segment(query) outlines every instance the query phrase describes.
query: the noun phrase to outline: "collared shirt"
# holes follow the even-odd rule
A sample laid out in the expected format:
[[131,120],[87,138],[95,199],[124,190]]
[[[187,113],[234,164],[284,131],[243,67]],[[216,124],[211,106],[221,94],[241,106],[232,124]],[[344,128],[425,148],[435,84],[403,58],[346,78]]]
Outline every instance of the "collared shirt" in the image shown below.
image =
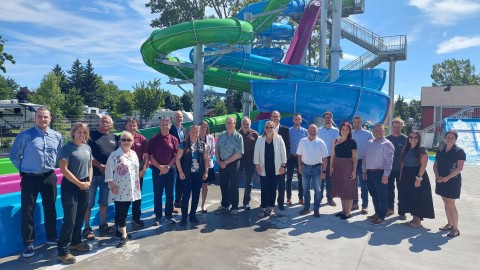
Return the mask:
[[366,144],[369,140],[373,139],[373,134],[369,131],[362,128],[359,129],[361,130],[352,130],[352,138],[356,141],[357,145],[357,156],[362,160],[363,156],[365,149]]
[[321,139],[323,140],[326,145],[328,152],[328,156],[331,156],[333,143],[335,139],[339,137],[339,131],[337,127],[331,126],[331,128],[327,128],[323,126],[318,129],[318,131],[317,136]]
[[183,142],[185,139],[184,129],[183,126],[179,128],[174,125],[177,131],[177,133],[179,137],[180,142]]
[[251,129],[244,133],[242,128],[238,132],[242,137],[243,139],[244,153],[242,156],[242,160],[248,160],[253,161],[255,144],[259,136],[259,135],[255,130]]
[[168,134],[165,136],[160,133],[158,133],[150,139],[148,146],[149,155],[153,155],[153,156],[160,165],[168,165],[173,158],[177,152],[179,143],[177,138],[170,134]]
[[308,130],[300,126],[301,127],[297,128],[294,126],[293,126],[289,128],[290,134],[291,144],[290,153],[288,154],[296,155],[299,143],[302,138],[308,137]]
[[143,162],[144,158],[143,159],[143,154],[146,153],[148,154],[148,146],[146,138],[142,135],[138,133],[135,133],[134,136],[134,140],[131,149],[135,151],[137,155],[139,162]]
[[301,155],[302,163],[309,165],[314,165],[322,163],[322,159],[329,156],[325,142],[321,139],[317,137],[312,141],[307,137],[301,139],[298,146],[297,153],[299,155]]
[[204,142],[205,144],[206,146],[206,150],[208,151],[209,163],[209,168],[214,168],[214,165],[213,158],[215,154],[215,141],[213,135],[209,134],[207,134],[205,140],[205,141],[199,138],[199,140]]
[[216,145],[215,144],[216,149],[216,153],[218,153],[221,161],[226,160],[232,156],[237,153],[243,155],[244,151],[244,148],[242,136],[238,132],[234,130],[232,135],[228,135],[227,131],[222,132],[219,136]]
[[395,149],[392,143],[384,137],[378,140],[372,139],[367,142],[365,150],[363,157],[362,166],[362,171],[364,172],[368,170],[384,170],[383,176],[389,176],[391,172],[392,168],[393,158]]
[[118,194],[113,194],[110,190],[109,197],[109,201],[135,201],[141,199],[141,189],[139,175],[139,163],[138,158],[135,152],[131,151],[129,157],[125,154],[121,147],[111,153],[107,161],[105,171],[105,182],[113,182],[118,186],[119,192]]
[[59,151],[63,144],[62,137],[60,133],[49,128],[44,132],[37,126],[25,130],[18,134],[12,146],[9,156],[14,166],[21,172],[38,174],[47,172],[55,169],[58,151]]

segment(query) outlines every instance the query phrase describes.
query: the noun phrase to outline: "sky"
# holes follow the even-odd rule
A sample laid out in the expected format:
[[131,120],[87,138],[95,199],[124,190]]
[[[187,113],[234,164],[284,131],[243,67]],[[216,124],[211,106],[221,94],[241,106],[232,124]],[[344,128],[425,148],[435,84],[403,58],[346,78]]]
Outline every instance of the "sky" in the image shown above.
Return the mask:
[[[2,75],[13,79],[21,86],[26,86],[33,91],[38,87],[43,77],[58,63],[64,70],[69,70],[77,57],[84,65],[89,58],[97,74],[101,75],[105,81],[112,81],[123,90],[130,90],[138,83],[155,79],[161,79],[162,87],[180,96],[182,92],[178,87],[166,84],[169,78],[144,65],[139,48],[154,29],[149,26],[150,21],[159,15],[150,13],[150,9],[145,7],[146,0],[21,0],[11,0],[1,4],[0,11],[0,35],[7,40],[5,51],[13,55],[17,64],[6,63],[7,73]],[[407,100],[420,99],[421,86],[431,86],[432,81],[430,77],[433,65],[447,59],[469,59],[477,69],[476,73],[480,74],[480,0],[397,0],[393,1],[377,0],[365,0],[365,13],[348,17],[353,21],[381,36],[407,35],[407,60],[396,62],[395,94],[400,95]],[[340,63],[341,68],[366,51],[362,48],[342,38],[340,45],[344,56]],[[171,55],[187,61],[188,50],[175,51]],[[389,64],[383,63],[377,67],[389,70]],[[388,78],[383,89],[388,92]]]

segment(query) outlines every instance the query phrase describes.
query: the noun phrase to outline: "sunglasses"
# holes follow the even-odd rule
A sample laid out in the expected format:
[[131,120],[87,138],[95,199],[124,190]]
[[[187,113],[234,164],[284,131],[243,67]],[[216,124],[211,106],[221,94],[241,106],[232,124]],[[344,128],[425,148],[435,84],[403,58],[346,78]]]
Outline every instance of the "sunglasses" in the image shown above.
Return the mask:
[[121,138],[120,141],[123,142],[132,142],[132,139],[125,138]]
[[409,136],[409,139],[418,139],[418,137],[414,136]]
[[272,126],[269,126],[265,127],[265,129],[273,129],[273,127]]

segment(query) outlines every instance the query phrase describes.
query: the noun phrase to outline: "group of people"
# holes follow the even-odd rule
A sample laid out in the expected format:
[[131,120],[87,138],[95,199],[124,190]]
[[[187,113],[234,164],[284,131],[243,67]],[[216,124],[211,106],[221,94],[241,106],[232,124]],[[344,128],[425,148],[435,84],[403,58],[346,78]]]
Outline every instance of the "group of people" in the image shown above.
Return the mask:
[[[57,245],[59,260],[66,264],[76,263],[71,251],[87,252],[91,247],[81,239],[93,240],[95,236],[90,225],[91,211],[97,197],[100,210],[99,231],[120,238],[117,247],[124,247],[130,237],[126,230],[127,211],[132,207],[132,225],[140,228],[144,226],[141,216],[141,204],[143,177],[150,164],[154,195],[154,225],[159,225],[165,211],[165,220],[171,224],[177,223],[173,215],[181,208],[181,225],[200,223],[195,214],[202,194],[201,212],[206,214],[205,204],[209,182],[215,181],[213,156],[219,165],[221,204],[214,212],[218,214],[230,212],[233,218],[239,218],[239,183],[241,178],[245,182],[243,208],[249,211],[253,181],[256,173],[260,178],[261,190],[260,218],[275,216],[275,200],[279,211],[292,204],[292,181],[295,169],[297,171],[299,204],[303,205],[300,215],[311,214],[311,187],[314,191],[313,207],[314,217],[320,217],[320,205],[326,189],[327,205],[336,206],[333,198],[340,198],[343,210],[335,215],[345,220],[352,217],[351,211],[359,210],[358,187],[361,191],[361,214],[368,214],[368,192],[372,198],[375,213],[368,217],[373,224],[382,224],[387,216],[394,215],[395,183],[398,191],[398,213],[401,220],[406,220],[406,213],[412,214],[413,219],[405,224],[411,227],[421,227],[423,218],[434,218],[433,203],[429,179],[426,170],[428,155],[425,147],[421,145],[420,132],[411,131],[407,137],[401,133],[404,121],[395,118],[392,124],[393,134],[384,138],[384,126],[376,123],[372,133],[362,128],[362,119],[357,115],[353,120],[353,126],[346,122],[337,129],[333,124],[333,113],[323,113],[323,125],[319,128],[313,123],[306,129],[302,127],[302,115],[293,115],[293,126],[289,128],[280,124],[280,112],[273,110],[269,120],[264,122],[262,136],[251,128],[251,120],[247,117],[242,118],[241,129],[236,130],[236,117],[226,117],[226,130],[219,135],[216,144],[206,121],[192,126],[188,131],[182,126],[183,114],[176,111],[173,126],[168,118],[160,118],[160,132],[147,141],[138,131],[138,122],[133,117],[127,120],[126,129],[118,136],[110,132],[113,126],[113,119],[106,114],[101,117],[98,130],[90,131],[85,123],[74,123],[71,130],[71,140],[64,145],[61,134],[49,128],[52,113],[42,106],[35,113],[35,126],[20,133],[13,143],[9,158],[21,174],[21,229],[25,248],[23,257],[34,256],[34,241],[35,237],[33,214],[38,193],[42,196],[47,244]],[[465,159],[465,152],[455,144],[458,135],[454,130],[445,134],[446,146],[438,151],[434,165],[436,192],[444,200],[448,223],[439,229],[449,231],[448,237],[460,236],[455,199],[460,198],[461,172]],[[63,176],[61,183],[61,199],[64,215],[60,235],[57,240],[55,200],[57,196],[55,166],[57,159]],[[109,226],[106,219],[107,208],[113,201],[115,205],[115,226]],[[163,209],[162,196],[165,191],[166,202]]]

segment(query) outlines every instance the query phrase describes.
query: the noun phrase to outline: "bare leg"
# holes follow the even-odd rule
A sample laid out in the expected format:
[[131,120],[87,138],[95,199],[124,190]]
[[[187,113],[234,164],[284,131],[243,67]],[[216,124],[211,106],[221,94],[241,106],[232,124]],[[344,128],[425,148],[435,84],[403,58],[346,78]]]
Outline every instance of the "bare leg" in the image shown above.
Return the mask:
[[449,203],[448,198],[442,197],[443,201],[444,201],[444,205],[447,218],[448,224],[448,225],[453,226],[453,218],[451,214],[451,212],[449,208]]
[[104,224],[106,223],[107,207],[108,206],[101,206],[100,204],[100,224]]
[[118,227],[118,230],[121,234],[123,238],[127,238],[127,235],[126,226],[122,227]]
[[353,204],[353,200],[347,200],[343,201],[342,199],[342,205],[343,205],[345,201],[344,215],[348,217],[351,213],[351,211]]
[[455,199],[444,198],[447,203],[446,206],[448,208],[450,219],[451,217],[451,224],[450,222],[448,223],[452,225],[452,227],[453,230],[458,230],[458,212],[455,205]]
[[201,207],[202,211],[205,210],[205,205],[206,199],[208,192],[208,183],[202,183],[202,202]]
[[85,228],[90,228],[90,222],[91,212],[91,208],[87,207],[87,209],[85,215]]

